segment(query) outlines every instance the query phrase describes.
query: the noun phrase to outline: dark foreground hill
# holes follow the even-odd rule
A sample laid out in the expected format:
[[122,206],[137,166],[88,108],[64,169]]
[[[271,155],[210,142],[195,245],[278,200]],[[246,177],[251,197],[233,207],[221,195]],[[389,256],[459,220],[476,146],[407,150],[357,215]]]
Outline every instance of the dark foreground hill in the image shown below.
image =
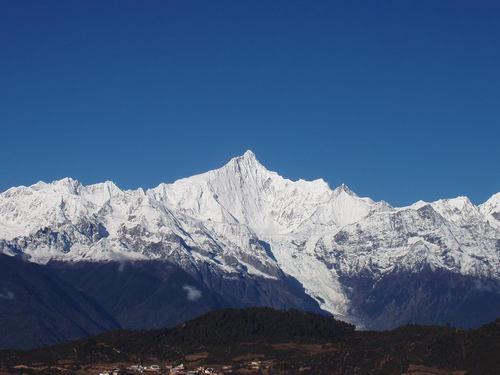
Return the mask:
[[[190,369],[200,365],[216,367],[230,365],[235,373],[257,373],[384,374],[496,374],[500,373],[500,320],[475,330],[460,330],[448,327],[430,326],[406,326],[390,331],[379,332],[355,331],[353,326],[330,317],[295,310],[281,311],[265,308],[253,308],[245,310],[229,309],[212,312],[171,329],[144,331],[118,331],[106,333],[95,337],[31,351],[0,351],[0,370],[10,373],[94,373],[100,369],[118,366],[125,368],[133,364],[159,364],[162,368],[166,365],[183,363]],[[258,359],[258,368],[248,369],[249,363]]]

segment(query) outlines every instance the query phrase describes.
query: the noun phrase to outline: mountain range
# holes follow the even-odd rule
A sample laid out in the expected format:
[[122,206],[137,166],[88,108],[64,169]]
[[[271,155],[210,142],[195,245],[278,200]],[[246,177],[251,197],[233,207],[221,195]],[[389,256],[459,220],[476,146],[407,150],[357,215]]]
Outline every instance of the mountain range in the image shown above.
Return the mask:
[[[10,333],[0,340],[0,347],[30,347],[88,335],[117,327],[138,329],[170,326],[215,308],[262,306],[298,309],[329,314],[363,329],[389,329],[406,323],[449,324],[464,327],[475,327],[495,319],[500,309],[500,192],[476,207],[466,196],[429,202],[419,201],[407,207],[393,207],[387,203],[357,196],[345,184],[333,189],[322,179],[292,181],[266,169],[250,150],[217,169],[150,189],[123,190],[110,181],[86,186],[71,178],[11,188],[0,195],[0,266],[10,271],[0,274],[0,326]],[[37,333],[37,339],[21,338],[11,331],[21,321]],[[48,324],[63,316],[70,322],[73,315],[64,303],[79,311],[81,319],[61,328]],[[43,293],[50,295],[48,307],[39,312]]]

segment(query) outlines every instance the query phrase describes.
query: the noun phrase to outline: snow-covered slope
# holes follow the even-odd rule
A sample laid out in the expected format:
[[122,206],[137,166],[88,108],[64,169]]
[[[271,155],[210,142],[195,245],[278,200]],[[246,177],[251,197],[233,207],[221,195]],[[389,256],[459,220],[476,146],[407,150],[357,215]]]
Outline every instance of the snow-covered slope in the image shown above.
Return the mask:
[[490,224],[500,229],[500,193],[496,193],[489,199],[481,205],[479,206],[479,210],[488,220]]
[[349,291],[342,278],[369,273],[374,280],[397,269],[415,273],[427,266],[462,275],[500,279],[500,210],[498,193],[477,208],[465,197],[445,199],[430,203],[420,201],[409,207],[395,208],[385,203],[359,197],[343,185],[332,190],[324,180],[306,181],[290,181],[266,169],[249,150],[243,155],[232,159],[222,168],[147,190],[122,190],[111,182],[85,186],[70,178],[50,183],[39,182],[29,187],[14,187],[0,194],[0,250],[8,255],[23,254],[33,262],[44,263],[50,260],[81,261],[159,259],[173,262],[188,270],[195,270],[207,265],[221,274],[252,276],[273,280],[288,274],[298,280],[308,294],[317,300],[321,307],[347,320],[351,320]]

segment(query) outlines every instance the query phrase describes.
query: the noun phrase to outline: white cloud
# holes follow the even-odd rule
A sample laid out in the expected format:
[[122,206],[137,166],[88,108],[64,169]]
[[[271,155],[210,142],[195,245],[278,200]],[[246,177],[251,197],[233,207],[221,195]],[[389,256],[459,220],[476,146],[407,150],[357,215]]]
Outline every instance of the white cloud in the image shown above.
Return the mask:
[[194,302],[195,301],[202,297],[202,293],[200,290],[193,286],[186,284],[181,288],[186,292],[187,298],[187,299]]
[[3,289],[1,293],[0,291],[0,299],[2,299],[13,300],[15,297],[14,293],[6,289]]
[[124,262],[120,262],[118,267],[118,271],[121,272],[123,272],[124,271],[126,267],[126,263]]

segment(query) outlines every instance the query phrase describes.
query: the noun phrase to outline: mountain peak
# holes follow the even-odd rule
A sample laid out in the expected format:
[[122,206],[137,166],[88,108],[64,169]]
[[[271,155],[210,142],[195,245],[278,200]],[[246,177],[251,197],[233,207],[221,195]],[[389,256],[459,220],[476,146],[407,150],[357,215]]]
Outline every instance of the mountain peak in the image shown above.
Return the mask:
[[248,169],[248,168],[253,170],[258,169],[266,169],[257,159],[253,151],[247,150],[243,155],[232,158],[225,166],[234,167],[238,170],[244,169]]
[[254,162],[258,162],[258,161],[254,152],[250,150],[248,150],[243,153],[243,154],[239,156],[234,157],[229,161],[238,160],[243,160],[247,162],[253,163]]
[[341,193],[345,193],[351,196],[357,197],[357,194],[352,191],[346,184],[342,183],[341,185],[334,189],[334,193],[338,194],[337,195]]
[[500,192],[493,194],[488,200],[483,203],[483,205],[486,204],[494,204],[499,205],[500,203]]
[[256,156],[254,152],[252,150],[248,149],[249,150],[246,150],[244,154],[240,157],[244,158],[249,159],[255,159],[256,161]]
[[79,190],[81,189],[82,185],[79,181],[70,177],[66,177],[59,180],[56,180],[51,183],[52,186],[61,189],[61,188],[72,194],[78,194]]

